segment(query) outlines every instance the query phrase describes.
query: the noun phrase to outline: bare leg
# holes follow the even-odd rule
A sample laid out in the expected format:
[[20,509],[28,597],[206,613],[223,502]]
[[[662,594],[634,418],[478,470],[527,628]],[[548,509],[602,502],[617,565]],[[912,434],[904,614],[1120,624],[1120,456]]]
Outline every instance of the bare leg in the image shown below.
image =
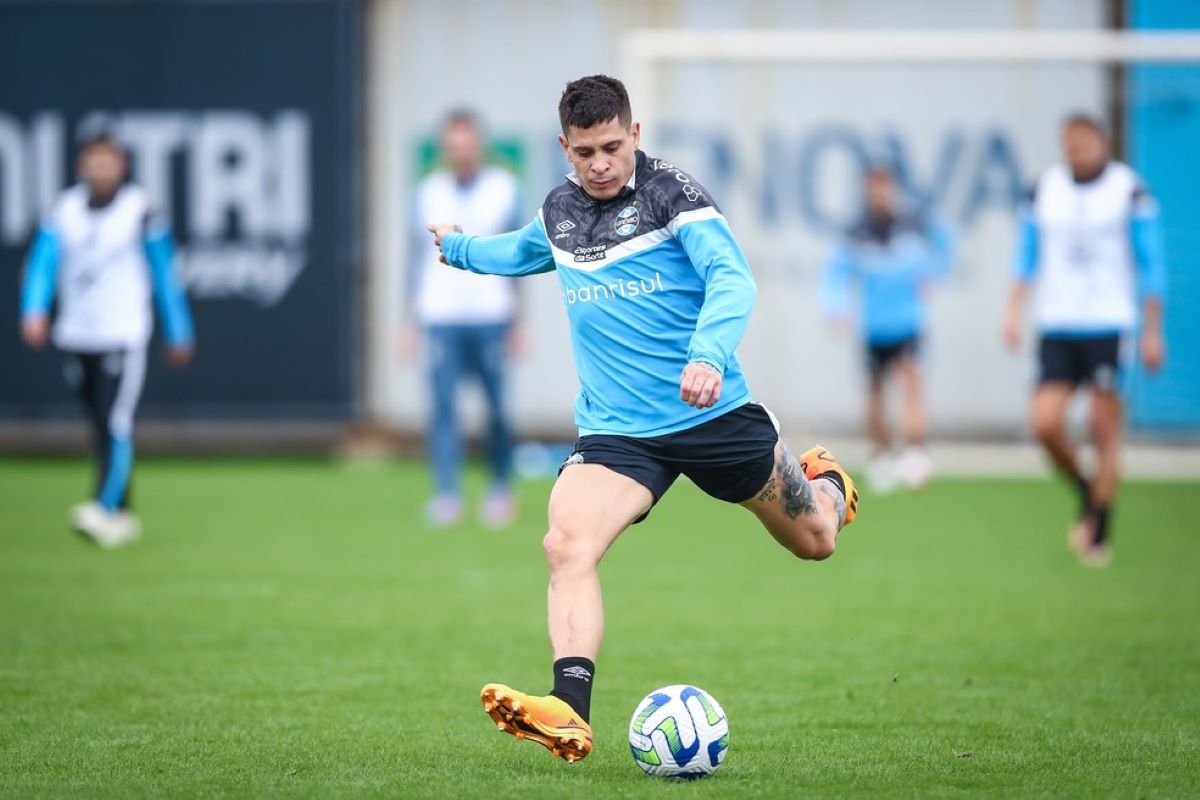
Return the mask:
[[1119,460],[1122,437],[1122,407],[1120,398],[1116,393],[1098,390],[1093,392],[1091,412],[1091,431],[1097,454],[1097,470],[1092,482],[1091,497],[1096,506],[1109,506],[1114,499],[1119,479]]
[[840,490],[827,479],[809,481],[796,458],[780,439],[775,448],[775,468],[763,489],[753,498],[740,504],[753,512],[776,540],[795,555],[803,559],[822,560],[833,554],[838,531],[846,514],[845,500]]
[[632,479],[596,464],[576,464],[566,468],[554,486],[549,503],[549,530],[544,539],[543,545],[549,569],[548,614],[549,633],[555,659],[573,656],[596,660],[603,636],[604,622],[601,591],[597,568],[603,555],[620,534],[653,504],[653,496],[649,490]]
[[1119,480],[1119,466],[1122,437],[1123,418],[1121,398],[1113,391],[1094,390],[1092,395],[1091,418],[1091,431],[1097,454],[1096,473],[1090,487],[1090,546],[1104,550],[1108,539],[1108,514],[1116,493]]
[[903,423],[903,435],[908,445],[920,446],[924,444],[927,432],[926,414],[924,405],[922,381],[918,362],[910,355],[906,354],[901,356],[896,364],[896,370],[900,380],[904,408]]
[[1074,446],[1067,435],[1064,421],[1066,409],[1073,393],[1073,388],[1070,384],[1058,382],[1042,384],[1033,395],[1031,413],[1031,425],[1034,434],[1060,470],[1073,480],[1079,480],[1081,476]]
[[873,373],[869,378],[867,401],[867,428],[868,436],[875,452],[881,454],[886,452],[890,446],[890,434],[888,430],[884,405],[884,377],[882,373]]

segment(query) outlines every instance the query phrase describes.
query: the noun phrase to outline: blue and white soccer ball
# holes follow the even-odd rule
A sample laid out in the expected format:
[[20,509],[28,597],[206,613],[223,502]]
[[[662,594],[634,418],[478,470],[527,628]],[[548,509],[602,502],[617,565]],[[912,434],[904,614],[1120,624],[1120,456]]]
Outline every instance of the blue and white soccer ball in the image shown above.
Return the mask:
[[725,713],[717,701],[704,690],[688,685],[672,685],[656,690],[644,698],[634,712],[629,729],[629,742],[634,761],[649,775],[689,779],[704,777],[713,773],[723,762],[729,743],[728,721]]

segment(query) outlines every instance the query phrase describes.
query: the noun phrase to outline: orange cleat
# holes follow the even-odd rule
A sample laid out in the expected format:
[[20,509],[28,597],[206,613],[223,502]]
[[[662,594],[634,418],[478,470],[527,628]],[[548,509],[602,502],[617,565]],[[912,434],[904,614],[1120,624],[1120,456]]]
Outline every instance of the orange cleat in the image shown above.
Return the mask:
[[828,472],[833,472],[840,476],[844,486],[846,505],[846,512],[842,527],[849,525],[856,517],[858,502],[858,494],[855,483],[847,471],[840,465],[832,454],[822,446],[816,445],[801,455],[799,462],[807,477],[810,481]]
[[481,690],[481,700],[485,710],[496,723],[499,729],[520,739],[527,739],[538,743],[550,750],[553,755],[569,762],[579,761],[591,752],[593,745],[592,730],[566,702],[552,695],[540,696],[528,695],[501,684],[488,684]]

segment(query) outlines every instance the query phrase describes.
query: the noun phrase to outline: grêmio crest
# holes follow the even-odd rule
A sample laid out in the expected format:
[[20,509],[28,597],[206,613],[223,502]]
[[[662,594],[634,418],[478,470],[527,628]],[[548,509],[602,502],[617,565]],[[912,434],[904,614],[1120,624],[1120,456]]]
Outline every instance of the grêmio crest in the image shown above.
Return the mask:
[[634,205],[629,205],[619,211],[614,220],[614,229],[617,235],[622,236],[628,236],[636,231],[640,221],[640,214],[638,208]]

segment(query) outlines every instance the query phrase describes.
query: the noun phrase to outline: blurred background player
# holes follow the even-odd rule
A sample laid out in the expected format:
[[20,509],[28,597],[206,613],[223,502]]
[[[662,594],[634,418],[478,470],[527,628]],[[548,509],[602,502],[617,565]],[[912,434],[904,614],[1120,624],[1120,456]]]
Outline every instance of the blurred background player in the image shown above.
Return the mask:
[[[132,423],[144,382],[147,346],[153,329],[151,296],[162,319],[169,363],[177,366],[188,362],[194,350],[193,328],[184,291],[173,266],[173,243],[166,223],[151,213],[144,190],[125,181],[128,165],[126,154],[114,140],[102,134],[83,143],[76,166],[81,182],[62,192],[40,229],[29,254],[21,299],[21,334],[30,348],[42,348],[49,339],[68,356],[65,370],[68,381],[81,397],[92,431],[97,471],[94,499],[73,508],[72,523],[78,531],[109,548],[134,540],[140,532],[140,522],[129,509],[129,491],[133,460]],[[52,331],[50,315],[57,300]]]
[[[947,274],[953,255],[952,235],[947,227],[927,214],[904,205],[891,167],[878,163],[867,170],[864,186],[865,207],[862,216],[852,224],[830,254],[824,267],[822,299],[827,315],[845,321],[856,312],[865,345],[868,376],[867,429],[873,452],[867,478],[877,490],[888,491],[901,481],[911,488],[921,487],[931,476],[932,463],[925,449],[927,424],[918,354],[927,316],[925,299],[929,285]],[[905,447],[899,455],[893,455],[893,440],[886,416],[885,395],[890,378],[899,380],[903,407],[901,432]]]
[[485,164],[486,146],[481,121],[471,110],[456,110],[448,114],[441,129],[440,150],[445,167],[428,175],[417,188],[414,217],[422,223],[411,232],[414,249],[410,266],[405,349],[411,357],[417,350],[418,329],[425,339],[428,358],[431,410],[428,445],[435,494],[426,506],[426,519],[436,527],[457,524],[463,517],[462,481],[463,439],[456,410],[457,389],[462,377],[477,377],[488,405],[488,460],[491,484],[479,508],[479,519],[493,528],[509,524],[516,511],[511,487],[512,449],[505,400],[505,374],[519,343],[517,290],[513,279],[491,276],[481,278],[439,266],[439,252],[428,240],[423,221],[431,219],[455,219],[484,235],[504,233],[519,227],[518,185],[512,173]]
[[[1140,349],[1142,362],[1149,371],[1158,371],[1164,360],[1162,309],[1166,280],[1157,205],[1131,167],[1112,158],[1103,125],[1087,115],[1071,115],[1061,127],[1065,163],[1053,165],[1042,174],[1020,219],[1013,285],[1003,333],[1014,350],[1020,344],[1021,312],[1031,289],[1035,292],[1034,318],[1039,340],[1040,372],[1030,411],[1033,431],[1060,471],[1078,487],[1081,513],[1068,541],[1085,563],[1101,565],[1111,556],[1108,525],[1118,481],[1122,427],[1121,374],[1125,366],[1126,341],[1139,324],[1138,298],[1142,303]],[[1083,475],[1063,420],[1074,391],[1081,386],[1091,387],[1090,428],[1096,451],[1096,469],[1090,480]]]

